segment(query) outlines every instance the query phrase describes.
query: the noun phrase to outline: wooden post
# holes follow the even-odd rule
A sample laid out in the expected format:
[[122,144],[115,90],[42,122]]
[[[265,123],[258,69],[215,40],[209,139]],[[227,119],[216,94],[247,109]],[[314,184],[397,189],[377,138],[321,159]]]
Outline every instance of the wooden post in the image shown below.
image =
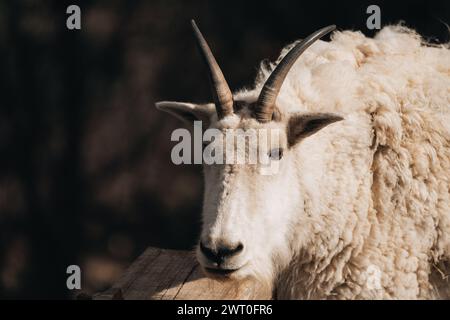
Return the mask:
[[149,247],[128,269],[120,279],[109,289],[104,292],[94,295],[93,299],[109,300],[114,299],[174,300],[183,299],[191,300],[202,299],[210,300],[253,299],[271,299],[271,293],[266,290],[257,282],[248,280],[239,282],[230,280],[220,281],[209,279],[204,276],[192,252],[186,251],[167,250]]

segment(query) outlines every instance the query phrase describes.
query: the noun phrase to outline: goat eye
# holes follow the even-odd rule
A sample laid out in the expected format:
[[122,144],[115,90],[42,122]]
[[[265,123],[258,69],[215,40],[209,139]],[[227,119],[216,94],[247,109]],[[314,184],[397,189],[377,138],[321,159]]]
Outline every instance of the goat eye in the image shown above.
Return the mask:
[[269,158],[272,160],[280,160],[282,158],[283,154],[283,149],[279,148],[275,148],[271,150],[270,150],[268,154]]

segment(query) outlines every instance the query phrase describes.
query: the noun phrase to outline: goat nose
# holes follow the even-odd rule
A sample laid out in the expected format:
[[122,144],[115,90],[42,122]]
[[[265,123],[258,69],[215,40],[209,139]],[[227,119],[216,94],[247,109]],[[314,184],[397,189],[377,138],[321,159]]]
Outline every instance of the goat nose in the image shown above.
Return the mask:
[[203,254],[210,260],[215,262],[219,264],[223,262],[226,258],[229,258],[240,253],[243,249],[244,248],[242,243],[238,243],[235,247],[224,247],[226,246],[219,247],[215,250],[212,249],[204,245],[203,242],[200,242],[200,249]]

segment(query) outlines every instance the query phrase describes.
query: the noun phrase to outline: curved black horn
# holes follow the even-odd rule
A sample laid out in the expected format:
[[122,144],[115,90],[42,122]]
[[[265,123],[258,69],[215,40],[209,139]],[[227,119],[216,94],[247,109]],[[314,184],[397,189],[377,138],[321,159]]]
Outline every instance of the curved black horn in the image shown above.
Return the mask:
[[266,81],[262,89],[257,102],[256,113],[256,117],[259,122],[266,122],[271,121],[277,97],[284,81],[289,71],[295,62],[303,52],[317,40],[334,30],[337,27],[334,25],[330,25],[319,30],[310,35],[291,49],[279,63]]
[[219,119],[233,113],[233,98],[232,93],[218,64],[215,59],[207,43],[193,19],[191,21],[192,26],[199,50],[208,68],[208,73],[209,77],[214,101]]

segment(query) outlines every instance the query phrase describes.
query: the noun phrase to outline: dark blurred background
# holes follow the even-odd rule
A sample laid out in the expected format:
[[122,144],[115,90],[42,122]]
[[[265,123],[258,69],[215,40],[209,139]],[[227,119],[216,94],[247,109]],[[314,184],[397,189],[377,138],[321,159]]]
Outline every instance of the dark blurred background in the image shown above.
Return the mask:
[[[106,289],[147,246],[184,249],[191,249],[199,233],[202,190],[201,166],[175,166],[170,162],[171,132],[181,124],[167,115],[156,112],[154,101],[165,99],[205,102],[210,98],[204,71],[192,38],[189,20],[195,18],[210,44],[233,90],[252,83],[260,60],[267,58],[274,60],[283,46],[328,24],[337,24],[339,29],[355,29],[371,36],[375,33],[366,28],[366,7],[371,4],[380,5],[382,25],[403,21],[430,40],[443,43],[449,42],[450,1],[371,1],[361,2],[337,1],[126,1],[90,1],[0,0],[0,298],[71,298],[74,293],[66,289],[66,266],[77,263],[83,272],[82,291],[90,293]],[[66,28],[66,7],[74,3],[81,7],[82,29],[71,31]]]

